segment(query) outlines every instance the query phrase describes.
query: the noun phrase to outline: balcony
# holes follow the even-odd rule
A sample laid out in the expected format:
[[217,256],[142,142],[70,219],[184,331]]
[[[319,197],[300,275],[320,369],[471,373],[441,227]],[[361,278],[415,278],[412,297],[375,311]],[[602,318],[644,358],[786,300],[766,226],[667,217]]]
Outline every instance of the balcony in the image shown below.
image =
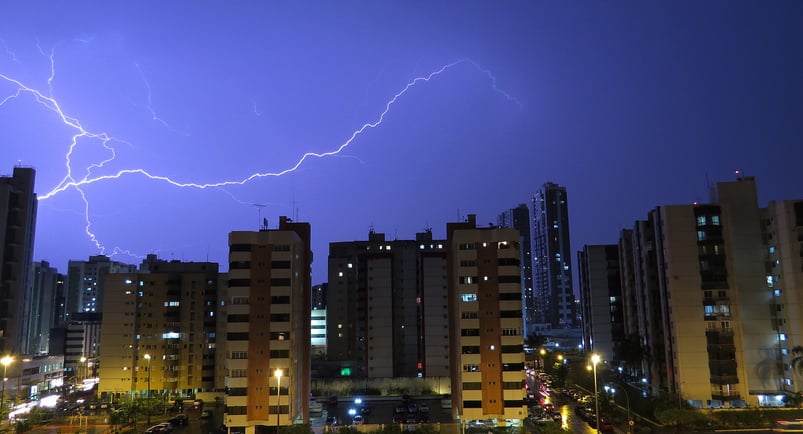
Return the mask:
[[741,399],[740,393],[736,392],[712,391],[712,399],[726,401],[737,400]]

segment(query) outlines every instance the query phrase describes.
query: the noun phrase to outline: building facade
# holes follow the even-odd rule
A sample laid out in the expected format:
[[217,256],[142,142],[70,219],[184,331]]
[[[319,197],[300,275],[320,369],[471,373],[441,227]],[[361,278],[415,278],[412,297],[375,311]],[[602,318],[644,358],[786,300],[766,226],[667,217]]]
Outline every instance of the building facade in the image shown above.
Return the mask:
[[33,168],[15,167],[11,176],[0,176],[0,230],[2,246],[0,250],[0,354],[27,354],[39,348],[28,348],[30,323],[24,320],[31,315],[30,284],[37,206],[37,198],[34,192],[35,172]]
[[224,423],[230,433],[257,434],[278,431],[280,426],[309,421],[310,375],[310,360],[311,272],[310,225],[306,223],[295,223],[285,217],[280,217],[278,230],[265,228],[257,232],[249,231],[230,232],[229,237],[229,270],[226,305],[226,350],[225,406]]
[[538,322],[550,324],[554,328],[563,328],[576,327],[575,302],[572,281],[571,249],[569,233],[569,223],[568,200],[565,188],[549,181],[533,196],[533,270],[536,301],[541,317]]
[[523,382],[525,378],[525,362],[523,330],[519,241],[521,236],[516,229],[490,227],[477,228],[475,215],[469,215],[467,221],[447,224],[447,261],[450,310],[452,385],[452,410],[462,423],[478,421],[500,426],[517,426],[528,415]]
[[532,222],[529,209],[526,204],[520,204],[518,207],[505,211],[498,216],[498,225],[501,227],[513,228],[519,231],[520,235],[521,270],[522,276],[522,295],[524,302],[524,318],[525,336],[535,332],[536,324],[540,322],[533,285],[533,267],[531,226]]
[[50,330],[60,324],[59,314],[61,310],[58,303],[63,299],[64,281],[64,276],[60,273],[46,261],[33,263],[31,286],[29,290],[31,310],[29,315],[23,319],[29,324],[25,327],[29,332],[26,337],[25,348],[28,348],[27,354],[36,355],[44,355],[49,353]]
[[330,243],[327,297],[327,355],[329,360],[341,362],[341,374],[367,378],[418,377],[449,377],[448,349],[449,333],[447,321],[448,309],[446,274],[446,249],[444,240],[434,240],[431,231],[418,233],[415,240],[386,240],[384,234],[371,231],[367,241]]
[[641,373],[653,392],[668,391],[676,393],[694,407],[707,408],[784,405],[784,397],[801,391],[801,363],[803,352],[800,291],[803,274],[803,201],[779,201],[760,208],[755,181],[752,177],[740,177],[735,181],[717,183],[707,204],[661,206],[649,212],[647,221],[637,222],[633,229],[623,232],[619,244],[624,298],[638,305],[625,311],[625,333],[640,332],[645,352]]
[[102,311],[104,292],[104,278],[111,273],[137,273],[137,265],[128,264],[112,261],[109,257],[102,255],[90,256],[87,261],[72,260],[68,261],[66,308],[68,322],[72,313],[83,312],[89,313]]
[[101,397],[114,400],[124,396],[157,396],[165,400],[177,397],[185,397],[215,391],[215,355],[217,348],[218,263],[158,260],[155,255],[148,255],[137,273],[110,273],[105,276],[103,314],[100,338],[98,391]]
[[616,344],[624,341],[624,328],[623,305],[619,264],[619,253],[617,245],[586,245],[578,254],[578,265],[580,285],[580,295],[583,323],[583,348],[599,355],[604,360],[616,360]]

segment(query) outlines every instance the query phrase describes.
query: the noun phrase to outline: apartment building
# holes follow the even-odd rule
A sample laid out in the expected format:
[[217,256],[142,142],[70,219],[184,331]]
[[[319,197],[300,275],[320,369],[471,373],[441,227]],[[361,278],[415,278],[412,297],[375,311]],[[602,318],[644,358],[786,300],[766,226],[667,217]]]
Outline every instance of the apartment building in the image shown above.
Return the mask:
[[525,378],[525,357],[524,350],[519,241],[520,235],[516,229],[494,227],[478,228],[474,214],[469,216],[465,222],[447,223],[447,263],[450,310],[452,385],[452,411],[464,422],[480,420],[500,426],[517,426],[527,415],[523,382]]
[[370,231],[368,240],[330,243],[326,317],[327,327],[327,355],[329,360],[340,363],[340,371],[359,378],[423,377],[449,377],[449,331],[447,325],[448,307],[446,273],[446,251],[445,240],[434,240],[431,231],[419,232],[413,240],[387,240],[385,234]]
[[163,399],[192,396],[217,389],[215,382],[215,355],[217,348],[216,320],[218,300],[218,264],[205,262],[160,261],[155,255],[147,255],[138,272],[112,273],[105,276],[103,314],[100,337],[98,392],[102,398],[115,399],[128,396],[157,396]]
[[266,224],[260,231],[236,231],[229,234],[229,270],[226,300],[226,350],[225,406],[224,423],[230,433],[251,434],[276,433],[280,426],[309,422],[310,372],[311,261],[310,238],[311,232],[309,223],[295,223],[286,217],[280,217],[278,229],[269,229]]

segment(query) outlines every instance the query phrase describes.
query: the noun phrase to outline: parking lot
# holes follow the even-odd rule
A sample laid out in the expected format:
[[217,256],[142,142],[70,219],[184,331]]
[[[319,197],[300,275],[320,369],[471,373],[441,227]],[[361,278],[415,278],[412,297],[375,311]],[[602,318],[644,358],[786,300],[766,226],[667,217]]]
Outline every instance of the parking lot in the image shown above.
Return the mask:
[[327,420],[330,426],[346,426],[353,425],[355,416],[361,415],[363,420],[356,423],[370,425],[397,423],[411,424],[424,423],[448,423],[453,421],[450,409],[441,409],[441,396],[410,397],[406,400],[399,397],[369,397],[351,397],[338,399],[336,404],[328,404],[325,399],[321,416],[313,419],[313,426],[327,425]]

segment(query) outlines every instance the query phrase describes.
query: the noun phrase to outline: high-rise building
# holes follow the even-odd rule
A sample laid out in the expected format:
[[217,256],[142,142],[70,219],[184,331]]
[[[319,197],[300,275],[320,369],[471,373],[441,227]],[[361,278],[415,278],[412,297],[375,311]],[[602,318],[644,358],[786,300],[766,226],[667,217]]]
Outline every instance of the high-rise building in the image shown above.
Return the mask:
[[310,374],[311,261],[311,232],[309,223],[295,223],[286,217],[280,217],[278,229],[263,228],[259,231],[238,231],[229,233],[229,271],[226,304],[226,350],[225,406],[224,423],[232,433],[255,434],[278,431],[279,427],[298,422],[309,422]]
[[106,275],[112,273],[137,273],[137,266],[114,261],[103,255],[89,256],[88,261],[71,260],[68,262],[66,308],[67,318],[72,314],[78,312],[101,312],[104,294],[103,285]]
[[533,267],[531,225],[532,223],[529,210],[526,204],[520,204],[518,207],[507,210],[498,216],[498,226],[503,227],[514,228],[521,234],[520,242],[522,284],[522,295],[524,302],[524,320],[525,336],[535,332],[535,324],[539,322],[537,311],[536,299],[534,295],[533,280]]
[[359,377],[379,378],[402,377],[449,377],[447,314],[448,308],[445,264],[446,258],[445,240],[433,240],[431,230],[416,234],[416,240],[386,240],[385,235],[371,231],[367,241],[340,242],[330,243],[327,297],[327,359],[341,362],[340,372]]
[[24,354],[37,355],[48,354],[50,330],[59,324],[58,312],[60,311],[58,304],[64,288],[64,276],[61,274],[46,261],[33,263],[33,271],[30,292],[30,314],[22,319],[28,322],[26,328],[29,332],[24,346],[25,350]]
[[[623,232],[620,259],[631,262],[622,265],[624,290],[623,296],[638,303],[636,318],[625,318],[627,333],[636,330],[644,334],[642,344],[645,350],[641,373],[653,391],[670,390],[694,407],[707,408],[783,405],[783,396],[803,391],[797,366],[803,354],[803,321],[800,310],[803,287],[803,200],[772,202],[765,208],[760,207],[754,178],[739,176],[736,181],[716,183],[710,203],[662,206],[650,211],[647,221],[637,223],[632,231]],[[626,316],[633,315],[633,309],[626,309]]]
[[538,312],[543,315],[538,322],[549,323],[554,328],[576,327],[575,302],[572,280],[571,258],[572,254],[569,233],[569,215],[566,188],[548,181],[533,197],[533,262],[535,295]]
[[133,395],[158,397],[166,399],[177,396],[194,396],[202,392],[210,392],[223,385],[215,385],[215,355],[217,343],[216,318],[218,310],[218,263],[163,261],[149,254],[138,272],[106,274],[103,286],[104,293],[99,358],[99,394],[103,397]]
[[525,354],[523,349],[524,339],[521,333],[523,329],[519,241],[521,236],[516,229],[492,227],[477,228],[475,215],[469,215],[467,221],[447,224],[447,262],[450,309],[450,360],[452,368],[452,411],[465,421],[492,420],[498,425],[519,425],[527,415],[523,382],[525,378]]
[[591,351],[601,356],[603,360],[615,360],[616,343],[624,341],[623,305],[619,266],[618,245],[586,245],[583,250],[578,252],[578,265],[580,285],[580,295],[583,324],[583,346],[587,351]]
[[24,354],[28,352],[27,344],[30,324],[25,319],[31,314],[30,285],[29,280],[31,273],[37,205],[37,198],[34,192],[35,172],[33,168],[15,167],[12,176],[0,176],[0,241],[2,245],[0,252],[0,304],[0,354]]

